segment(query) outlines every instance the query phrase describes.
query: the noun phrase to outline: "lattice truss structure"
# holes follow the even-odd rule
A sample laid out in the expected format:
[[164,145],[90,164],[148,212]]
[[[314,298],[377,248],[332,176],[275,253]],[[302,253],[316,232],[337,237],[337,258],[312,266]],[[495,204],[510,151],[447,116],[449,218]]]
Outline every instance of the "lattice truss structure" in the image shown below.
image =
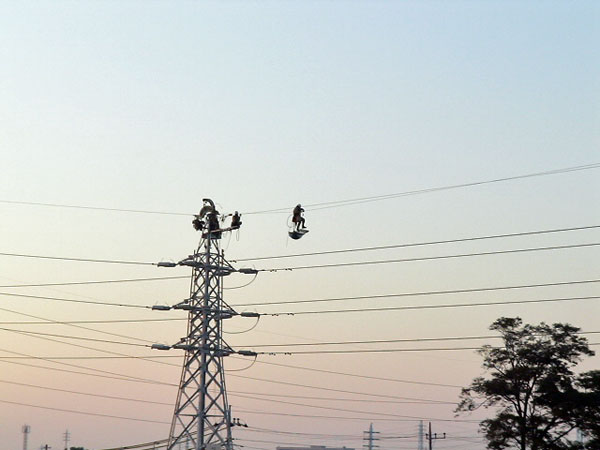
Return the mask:
[[210,232],[203,237],[195,254],[179,264],[193,266],[190,293],[191,297],[174,308],[189,310],[187,336],[171,348],[185,349],[185,356],[168,443],[167,449],[224,450],[232,450],[231,428],[232,424],[231,415],[226,393],[223,358],[234,352],[222,339],[222,319],[231,317],[235,312],[223,302],[223,276],[234,270],[225,260],[220,247],[220,233],[212,234]]

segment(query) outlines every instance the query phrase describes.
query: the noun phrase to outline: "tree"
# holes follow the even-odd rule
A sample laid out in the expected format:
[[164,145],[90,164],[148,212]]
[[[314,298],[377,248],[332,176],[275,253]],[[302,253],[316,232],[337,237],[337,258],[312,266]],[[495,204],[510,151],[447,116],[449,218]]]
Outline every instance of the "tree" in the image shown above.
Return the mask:
[[581,390],[576,392],[574,400],[575,408],[571,411],[566,414],[576,415],[576,420],[578,428],[586,435],[585,450],[600,450],[600,370],[595,370],[581,374],[578,378],[576,384]]
[[[480,426],[488,441],[488,448],[494,450],[514,449],[531,450],[598,449],[600,409],[600,371],[592,371],[577,376],[571,371],[584,356],[591,356],[595,353],[590,350],[586,339],[578,335],[579,328],[566,324],[555,324],[523,325],[522,320],[518,318],[499,318],[489,328],[500,333],[504,345],[500,347],[485,345],[477,351],[483,358],[483,366],[490,377],[476,377],[469,387],[462,390],[457,412],[473,411],[479,408],[496,408],[496,416],[481,422]],[[578,427],[591,438],[585,447],[571,440],[573,430]]]

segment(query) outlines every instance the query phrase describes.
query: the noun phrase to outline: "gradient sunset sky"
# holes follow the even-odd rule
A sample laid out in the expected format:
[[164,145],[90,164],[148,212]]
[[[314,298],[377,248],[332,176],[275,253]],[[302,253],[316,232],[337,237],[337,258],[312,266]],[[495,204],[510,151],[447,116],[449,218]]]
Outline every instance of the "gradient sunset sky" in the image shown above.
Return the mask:
[[[137,261],[181,260],[195,250],[199,239],[190,222],[205,197],[213,198],[223,213],[242,212],[241,233],[222,239],[228,259],[238,259],[445,240],[509,233],[600,225],[600,168],[418,194],[328,208],[305,207],[309,235],[297,242],[287,239],[289,212],[251,214],[261,211],[437,188],[600,163],[600,3],[593,1],[25,1],[0,3],[0,163],[0,253]],[[107,357],[107,351],[139,356],[158,355],[147,348],[18,333],[8,329],[136,343],[173,343],[186,334],[184,321],[88,325],[127,338],[64,325],[28,325],[13,322],[185,318],[183,314],[0,295],[0,448],[14,450],[22,447],[21,425],[31,425],[29,448],[63,448],[61,434],[68,428],[73,446],[101,449],[167,438],[180,372],[180,353],[159,363],[138,359],[34,360],[9,357]],[[483,450],[476,424],[487,412],[455,418],[453,411],[461,388],[482,373],[480,357],[471,350],[261,356],[253,366],[237,358],[226,359],[232,412],[250,427],[235,430],[236,443],[253,450],[294,443],[362,448],[362,433],[371,423],[383,435],[379,450],[415,449],[418,419],[430,421],[450,438],[435,443],[438,449]],[[251,285],[224,291],[230,305],[595,280],[599,278],[600,249],[585,247],[473,257],[261,273]],[[490,336],[489,325],[500,316],[520,316],[527,322],[569,322],[587,332],[600,332],[598,298],[533,304],[264,317],[251,332],[251,319],[226,322],[227,342],[238,349],[267,344]],[[59,261],[0,256],[0,293],[143,305],[174,304],[188,296],[189,280],[17,288],[12,285],[190,275],[188,269]],[[270,268],[423,257],[599,243],[600,230],[587,230],[431,246],[239,263]],[[600,296],[598,282],[516,290],[269,306],[240,306],[239,311],[283,312],[491,302]],[[345,349],[476,347],[494,339],[345,345]],[[82,375],[83,367],[157,381],[161,384]],[[41,204],[83,206],[168,213],[158,214],[46,206]],[[249,276],[231,275],[224,283],[231,289],[247,284]],[[392,379],[387,381],[312,371],[305,368]],[[582,362],[581,369],[600,368],[598,356]],[[98,394],[155,403],[103,398],[83,394]],[[589,343],[600,343],[600,337],[589,334]],[[307,384],[320,389],[273,383]],[[65,410],[120,417],[85,415]]]

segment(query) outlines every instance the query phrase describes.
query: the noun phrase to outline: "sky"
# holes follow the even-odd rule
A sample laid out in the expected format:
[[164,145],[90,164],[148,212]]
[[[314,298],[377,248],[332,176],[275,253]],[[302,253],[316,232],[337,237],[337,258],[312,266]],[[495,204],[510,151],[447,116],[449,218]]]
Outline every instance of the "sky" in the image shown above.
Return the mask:
[[[600,59],[598,53],[600,6],[593,1],[345,1],[32,1],[0,2],[0,162],[3,168],[0,189],[0,253],[149,262],[180,261],[195,250],[200,237],[190,223],[205,197],[213,198],[222,213],[242,212],[243,228],[222,241],[228,260],[288,255],[600,225],[598,168],[412,194],[346,205],[338,202],[512,177],[600,163]],[[7,329],[135,343],[174,343],[186,333],[184,320],[87,326],[113,335],[60,324],[38,325],[13,322],[168,318],[186,319],[179,313],[0,295],[0,441],[4,450],[22,448],[21,425],[30,424],[29,448],[63,448],[62,433],[69,429],[71,444],[97,450],[167,438],[180,373],[181,355],[171,352],[162,365],[142,359],[34,360],[6,357],[90,357],[115,352],[138,356],[157,355],[145,347],[20,334]],[[420,418],[449,437],[435,448],[484,449],[476,424],[486,413],[454,417],[459,390],[482,372],[480,357],[471,350],[261,356],[254,365],[232,358],[225,360],[232,412],[250,427],[233,429],[237,443],[249,449],[271,450],[284,443],[362,447],[362,433],[372,422],[381,435],[380,450],[416,449],[416,431]],[[470,257],[422,260],[447,255],[600,243],[597,227],[585,230],[444,244],[236,263],[264,269],[381,260],[422,259],[410,262],[263,272],[247,286],[248,276],[232,275],[225,280],[225,300],[231,305],[593,280],[597,278],[600,250],[594,246]],[[545,303],[368,312],[264,316],[255,327],[239,318],[226,323],[226,342],[239,349],[267,344],[490,336],[489,325],[500,316],[521,316],[526,323],[568,322],[587,332],[599,332],[597,299]],[[3,293],[149,306],[174,304],[189,296],[189,270],[0,256],[1,286],[176,276],[173,280],[85,285],[0,288]],[[598,285],[589,283],[531,289],[283,305],[238,306],[264,313],[509,301],[598,296]],[[345,345],[345,349],[476,347],[492,340]],[[310,234],[296,242],[287,237],[291,208],[302,202]],[[83,367],[167,383],[128,382],[84,374]],[[580,370],[599,369],[598,356],[582,361]],[[313,369],[392,379],[387,381],[305,370]],[[407,397],[421,399],[421,403],[385,403]],[[309,384],[319,389],[273,383]],[[327,202],[337,202],[325,209],[314,205]],[[281,208],[289,212],[257,213]]]

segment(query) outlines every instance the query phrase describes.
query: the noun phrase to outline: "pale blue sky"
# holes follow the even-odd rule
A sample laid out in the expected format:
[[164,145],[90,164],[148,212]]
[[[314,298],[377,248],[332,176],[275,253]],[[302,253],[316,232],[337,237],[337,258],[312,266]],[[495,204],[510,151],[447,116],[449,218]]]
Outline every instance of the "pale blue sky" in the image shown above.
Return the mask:
[[[252,211],[406,191],[510,176],[598,162],[600,154],[600,55],[599,2],[505,1],[328,1],[312,2],[25,1],[0,3],[0,163],[3,169],[0,199],[194,213],[205,196],[212,196],[225,211]],[[300,242],[286,242],[286,214],[245,216],[239,242],[233,237],[226,252],[232,258],[411,242],[540,229],[598,224],[600,186],[597,169],[399,199],[350,207],[306,212],[311,234]],[[598,249],[581,249],[554,253],[342,270],[265,274],[249,288],[226,293],[232,302],[369,294],[597,278]],[[188,217],[137,215],[0,204],[0,252],[148,260],[185,257],[198,242]],[[527,321],[567,321],[593,332],[600,309],[593,302],[476,310],[438,310],[376,316],[265,319],[252,335],[231,336],[233,344],[299,340],[281,334],[319,340],[405,338],[487,334],[486,328],[497,316],[521,314]],[[0,441],[17,448],[21,424],[31,422],[35,447],[43,441],[59,449],[61,432],[69,426],[85,447],[100,448],[163,438],[169,427],[139,424],[134,431],[114,431],[122,422],[15,407],[11,414],[0,404]],[[309,356],[282,362],[463,385],[479,373],[479,361],[471,352],[446,354],[347,355],[326,359]],[[1,284],[156,276],[158,269],[68,264],[0,258]],[[68,408],[170,420],[171,408],[105,404],[90,398],[58,395],[0,384],[0,399]],[[173,303],[187,295],[187,280],[165,284],[64,288],[59,294],[144,304]],[[355,380],[313,377],[258,365],[246,374],[404,395],[455,399],[456,392],[409,386],[376,385]],[[595,241],[597,231],[573,235],[356,256],[367,260]],[[1,298],[4,307],[58,319],[134,317],[133,312]],[[146,386],[107,386],[98,380],[62,379],[44,372],[44,383],[57,387],[66,382],[78,389],[174,401],[174,391],[148,391]],[[326,423],[238,414],[256,426],[341,433],[365,429],[370,421]],[[167,343],[184,333],[178,323],[153,328],[143,325],[106,328]],[[8,334],[13,350],[43,355],[72,354],[75,350]],[[452,418],[452,407],[370,406],[380,412]],[[510,299],[597,294],[597,287],[518,294]],[[128,362],[107,369],[135,373],[143,370],[177,383],[179,369],[157,371]],[[1,377],[39,382],[38,375],[15,367]],[[488,294],[466,298],[426,299],[430,302],[500,300],[504,297]],[[233,405],[248,409],[269,409],[270,405],[234,399]],[[232,379],[229,386],[236,390],[269,389]],[[466,433],[464,424],[447,424],[447,432]],[[58,296],[58,292],[40,288],[29,293]],[[19,316],[0,312],[1,320],[22,320]]]

